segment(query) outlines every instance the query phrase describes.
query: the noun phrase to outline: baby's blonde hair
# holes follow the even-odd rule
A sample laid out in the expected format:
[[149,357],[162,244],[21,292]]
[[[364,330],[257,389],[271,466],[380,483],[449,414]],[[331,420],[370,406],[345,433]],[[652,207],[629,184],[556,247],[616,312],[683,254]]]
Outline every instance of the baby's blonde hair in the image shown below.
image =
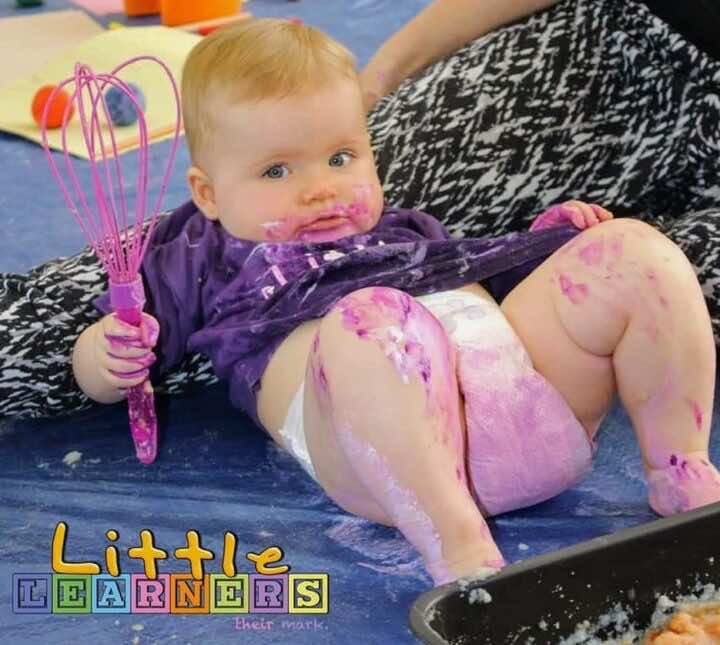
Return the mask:
[[318,29],[301,23],[277,19],[255,19],[218,29],[198,43],[191,51],[184,65],[182,76],[182,106],[184,126],[191,157],[195,161],[199,155],[202,141],[214,132],[212,97],[232,102],[278,99],[320,89],[339,78],[358,79],[353,55],[341,44]]

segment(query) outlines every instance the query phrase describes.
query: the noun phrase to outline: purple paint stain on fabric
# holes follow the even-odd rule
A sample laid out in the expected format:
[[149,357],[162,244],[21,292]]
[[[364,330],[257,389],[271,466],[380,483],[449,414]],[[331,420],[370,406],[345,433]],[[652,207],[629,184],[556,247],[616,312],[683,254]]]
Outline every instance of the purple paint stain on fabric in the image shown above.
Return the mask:
[[[480,282],[499,301],[540,264],[579,232],[571,224],[536,232],[516,233],[496,238],[454,239],[439,221],[421,212],[402,209],[386,209],[374,229],[363,234],[352,235],[330,242],[317,243],[289,242],[270,243],[241,240],[228,235],[217,221],[207,220],[190,201],[159,222],[143,262],[142,271],[147,298],[146,310],[160,322],[160,337],[153,379],[178,363],[187,351],[198,351],[210,357],[217,376],[228,381],[231,403],[248,414],[258,423],[256,398],[263,372],[276,349],[293,330],[306,321],[323,317],[342,297],[365,287],[390,286],[415,296]],[[107,314],[111,308],[107,294],[94,301],[98,309]],[[278,265],[286,284],[280,286],[270,266]],[[319,268],[308,266],[308,253],[318,259]],[[328,261],[322,257],[332,250],[343,254]]]

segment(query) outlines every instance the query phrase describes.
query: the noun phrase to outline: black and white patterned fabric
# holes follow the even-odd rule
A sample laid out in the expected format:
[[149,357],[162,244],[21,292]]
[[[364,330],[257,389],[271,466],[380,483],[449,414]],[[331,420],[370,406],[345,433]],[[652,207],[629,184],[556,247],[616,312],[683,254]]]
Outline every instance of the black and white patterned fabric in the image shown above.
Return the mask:
[[[0,274],[0,415],[31,417],[44,417],[68,414],[90,407],[92,403],[75,383],[72,372],[72,353],[75,342],[83,330],[100,318],[91,301],[107,290],[107,276],[92,250],[87,249],[75,256],[54,260],[35,268],[28,275]],[[158,394],[175,394],[218,381],[208,360],[199,354],[187,354],[183,361],[154,386]]]
[[[382,100],[370,116],[370,131],[389,205],[417,208],[437,216],[457,236],[498,235],[527,228],[533,217],[550,205],[571,198],[600,203],[620,215],[634,215],[654,224],[681,247],[695,266],[710,309],[716,341],[720,338],[720,64],[696,49],[640,4],[625,0],[566,0],[549,10],[474,41]],[[0,415],[47,416],[71,413],[91,404],[72,381],[71,354],[76,338],[98,316],[90,301],[106,288],[106,277],[91,252],[86,251],[71,258],[52,261],[24,276],[0,274]],[[190,354],[155,386],[159,392],[176,393],[216,381],[206,358]]]

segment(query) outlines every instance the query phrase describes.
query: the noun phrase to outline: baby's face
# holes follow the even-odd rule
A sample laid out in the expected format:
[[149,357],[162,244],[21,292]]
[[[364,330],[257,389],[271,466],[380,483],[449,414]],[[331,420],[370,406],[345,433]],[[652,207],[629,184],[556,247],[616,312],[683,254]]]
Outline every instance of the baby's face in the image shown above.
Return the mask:
[[239,238],[258,241],[290,241],[323,242],[370,230],[377,222],[382,211],[383,199],[371,149],[358,84],[349,80],[339,80],[327,88],[301,96],[224,106],[217,117],[212,159],[208,171],[213,187],[217,218],[230,234]]

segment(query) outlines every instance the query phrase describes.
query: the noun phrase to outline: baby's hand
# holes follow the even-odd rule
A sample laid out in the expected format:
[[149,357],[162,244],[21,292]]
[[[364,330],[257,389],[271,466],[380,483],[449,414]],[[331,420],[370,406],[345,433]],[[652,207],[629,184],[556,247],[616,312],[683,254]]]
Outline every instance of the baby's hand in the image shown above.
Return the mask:
[[122,321],[114,314],[107,315],[99,323],[95,337],[95,357],[99,367],[101,377],[112,387],[122,391],[142,383],[148,378],[150,366],[155,362],[156,357],[152,350],[158,340],[159,325],[156,319],[143,312],[140,327],[135,327]]
[[572,200],[562,204],[554,206],[547,210],[536,218],[530,228],[530,231],[540,230],[560,225],[568,220],[577,228],[582,230],[613,218],[613,214],[605,209],[595,204],[589,204],[576,200]]

